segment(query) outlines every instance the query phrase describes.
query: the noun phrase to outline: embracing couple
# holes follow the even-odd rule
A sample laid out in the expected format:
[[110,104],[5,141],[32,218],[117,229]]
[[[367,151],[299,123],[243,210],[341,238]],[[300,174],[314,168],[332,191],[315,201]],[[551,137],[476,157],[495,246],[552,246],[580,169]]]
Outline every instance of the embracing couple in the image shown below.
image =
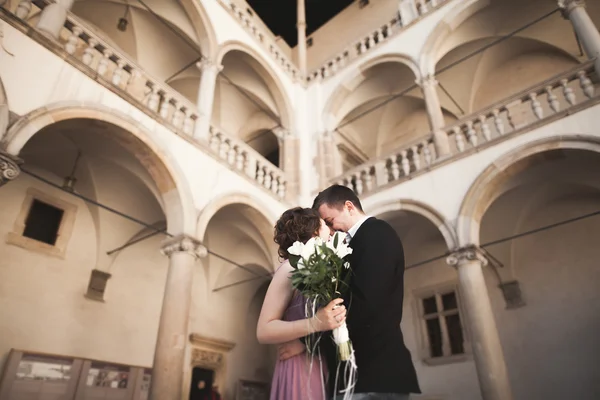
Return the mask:
[[[274,241],[279,245],[278,255],[285,261],[276,271],[268,289],[258,322],[257,333],[260,343],[277,344],[279,357],[275,368],[271,390],[271,400],[321,400],[340,399],[344,396],[334,384],[338,365],[336,346],[331,338],[331,331],[346,322],[354,349],[358,376],[352,399],[408,400],[411,393],[420,393],[415,370],[400,328],[402,313],[404,286],[404,256],[402,244],[395,231],[387,222],[364,215],[360,201],[352,190],[344,186],[334,185],[318,194],[311,209],[298,207],[285,211],[276,224]],[[354,250],[348,257],[351,273],[349,289],[343,298],[334,300],[317,311],[313,318],[306,318],[304,297],[292,288],[289,276],[292,271],[288,250],[296,241],[306,242],[317,235],[326,241],[335,231],[345,232],[348,245]],[[304,337],[322,332],[318,351],[308,358]],[[339,374],[345,369],[342,364]]]

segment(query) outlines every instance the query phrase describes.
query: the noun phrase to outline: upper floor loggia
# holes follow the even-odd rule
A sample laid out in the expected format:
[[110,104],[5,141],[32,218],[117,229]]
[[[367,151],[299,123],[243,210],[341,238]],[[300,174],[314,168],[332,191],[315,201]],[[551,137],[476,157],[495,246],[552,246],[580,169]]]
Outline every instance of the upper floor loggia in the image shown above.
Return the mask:
[[[578,81],[585,96],[594,96],[595,68],[583,63],[598,53],[597,34],[593,23],[600,21],[600,5],[569,1],[558,4],[541,0],[524,3],[517,0],[412,0],[353,3],[307,38],[310,46],[287,47],[244,2],[229,0],[120,2],[99,0],[72,1],[14,0],[1,2],[6,43],[11,39],[8,28],[36,41],[174,133],[182,137],[280,199],[294,200],[301,190],[307,194],[332,181],[351,181],[359,192],[376,180],[356,182],[357,171],[364,171],[386,159],[387,182],[437,160],[441,160],[494,136],[490,129],[517,129],[519,117],[511,102],[527,103],[537,119],[540,93],[547,104],[573,105],[568,85]],[[10,110],[21,116],[33,109],[24,95],[12,96]],[[300,182],[299,170],[317,169],[320,181]],[[315,150],[298,144],[316,135],[322,140]],[[548,84],[565,92],[562,100],[554,100],[555,94],[546,91]],[[11,60],[12,74],[21,69],[17,60]],[[305,64],[298,61],[303,47]]]

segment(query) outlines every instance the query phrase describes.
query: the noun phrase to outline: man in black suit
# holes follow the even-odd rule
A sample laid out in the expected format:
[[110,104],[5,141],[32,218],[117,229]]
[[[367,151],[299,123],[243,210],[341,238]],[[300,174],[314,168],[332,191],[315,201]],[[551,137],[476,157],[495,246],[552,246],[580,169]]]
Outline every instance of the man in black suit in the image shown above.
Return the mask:
[[[330,228],[335,231],[347,232],[347,240],[353,252],[349,257],[351,268],[350,289],[344,300],[348,310],[347,324],[354,349],[358,368],[358,378],[353,399],[361,400],[372,399],[404,400],[409,398],[410,393],[421,393],[409,350],[405,346],[400,326],[403,309],[404,277],[404,256],[402,244],[396,232],[387,222],[365,215],[358,197],[352,190],[344,186],[334,185],[319,193],[313,204],[313,209],[317,210]],[[323,352],[327,360],[330,371],[329,376],[334,377],[337,364],[336,349],[328,338],[323,341]],[[331,394],[333,390],[333,379],[329,379]]]

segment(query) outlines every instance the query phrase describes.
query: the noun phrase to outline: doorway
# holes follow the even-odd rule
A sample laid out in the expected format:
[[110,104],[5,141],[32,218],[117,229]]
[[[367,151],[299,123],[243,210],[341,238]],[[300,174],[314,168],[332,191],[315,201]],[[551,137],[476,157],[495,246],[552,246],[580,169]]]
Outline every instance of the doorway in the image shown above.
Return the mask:
[[192,377],[189,400],[202,400],[209,397],[214,380],[214,371],[212,370],[199,367],[194,367],[192,373]]

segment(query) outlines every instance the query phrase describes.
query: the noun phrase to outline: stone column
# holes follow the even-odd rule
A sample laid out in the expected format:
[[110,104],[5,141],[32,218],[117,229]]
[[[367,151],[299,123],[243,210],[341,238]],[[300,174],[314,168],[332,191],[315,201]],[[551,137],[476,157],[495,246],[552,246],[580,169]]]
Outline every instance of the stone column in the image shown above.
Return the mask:
[[438,82],[433,75],[429,75],[424,77],[417,81],[422,89],[427,111],[430,127],[433,133],[437,156],[441,158],[450,154],[448,135],[442,129],[445,125],[443,113],[437,91]]
[[279,145],[280,155],[280,164],[279,166],[285,174],[287,181],[286,194],[286,198],[295,201],[299,195],[300,163],[300,143],[299,139],[284,128],[280,127],[274,129],[273,133],[277,136]]
[[400,0],[399,5],[399,12],[402,26],[406,26],[419,17],[419,13],[416,5],[415,0]]
[[67,15],[73,4],[74,0],[58,0],[54,3],[48,4],[43,10],[40,16],[40,18],[37,24],[37,29],[55,39],[58,39],[60,31],[63,27],[66,21]]
[[306,21],[305,4],[305,0],[297,0],[297,22],[298,44],[298,62],[301,76],[306,78],[307,70],[307,57],[306,34]]
[[333,132],[324,132],[319,139],[317,143],[317,169],[319,172],[319,188],[324,188],[329,186],[329,180],[342,173],[341,172],[341,168],[336,168],[336,162],[339,161],[336,156],[336,151],[335,147],[336,145]]
[[458,250],[447,258],[447,263],[457,268],[461,298],[466,311],[466,324],[468,325],[481,392],[484,400],[512,400],[512,395],[500,340],[493,313],[483,273],[482,267],[487,264],[487,260],[475,246]]
[[195,128],[194,138],[208,140],[209,134],[209,129],[211,120],[214,101],[216,82],[218,73],[224,68],[208,58],[204,58],[196,64],[201,72],[200,86],[198,91],[197,104],[199,115]]
[[586,54],[589,59],[595,59],[595,71],[600,75],[600,34],[594,23],[585,9],[585,0],[559,0],[558,3],[562,9],[564,17],[570,20]]
[[0,150],[0,187],[12,180],[16,178],[20,173],[20,169],[19,165],[22,164],[22,160],[18,158]]
[[183,235],[166,240],[161,252],[168,256],[170,261],[164,295],[154,359],[150,395],[150,400],[181,400],[186,341],[188,330],[189,315],[191,300],[193,269],[197,258],[206,256],[207,250],[197,240]]

